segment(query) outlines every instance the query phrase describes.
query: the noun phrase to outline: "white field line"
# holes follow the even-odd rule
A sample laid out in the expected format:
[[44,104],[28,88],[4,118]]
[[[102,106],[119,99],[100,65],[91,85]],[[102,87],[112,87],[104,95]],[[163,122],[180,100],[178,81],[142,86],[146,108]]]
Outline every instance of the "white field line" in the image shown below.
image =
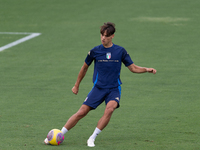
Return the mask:
[[23,34],[21,35],[25,34],[23,35],[29,35],[27,36],[22,38],[6,45],[1,47],[0,48],[0,52],[4,50],[19,44],[26,41],[38,36],[42,34],[40,33],[29,33],[23,32],[25,33],[21,32],[0,32],[0,34]]

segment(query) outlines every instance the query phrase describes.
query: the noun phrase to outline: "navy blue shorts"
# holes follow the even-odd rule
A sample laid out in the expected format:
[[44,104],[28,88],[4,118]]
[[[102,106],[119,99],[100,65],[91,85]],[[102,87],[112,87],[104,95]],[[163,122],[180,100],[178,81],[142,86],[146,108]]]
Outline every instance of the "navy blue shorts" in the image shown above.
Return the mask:
[[103,88],[99,88],[95,86],[93,88],[88,95],[85,100],[83,104],[84,104],[91,107],[92,109],[96,109],[104,100],[105,102],[106,106],[108,102],[112,100],[116,101],[118,104],[117,108],[121,105],[119,105],[121,94],[121,86],[114,88],[105,89]]

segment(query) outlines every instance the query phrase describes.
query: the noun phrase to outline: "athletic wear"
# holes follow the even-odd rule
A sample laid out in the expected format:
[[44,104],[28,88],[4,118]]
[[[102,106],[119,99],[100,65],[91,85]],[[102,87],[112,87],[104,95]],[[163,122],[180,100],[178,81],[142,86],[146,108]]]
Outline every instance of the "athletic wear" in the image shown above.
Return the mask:
[[124,63],[125,66],[130,66],[133,62],[130,57],[126,50],[123,47],[113,44],[113,46],[109,48],[105,48],[102,44],[100,45],[95,47],[91,50],[89,52],[85,60],[85,62],[89,67],[94,59],[94,67],[93,80],[94,86],[90,93],[88,95],[83,104],[84,104],[91,107],[95,109],[105,100],[106,105],[110,100],[115,100],[118,104],[118,108],[121,95],[121,86],[120,86],[122,83],[120,79],[121,64]]
[[105,100],[106,105],[110,100],[114,100],[118,103],[118,107],[119,107],[119,103],[121,95],[121,87],[119,86],[120,87],[110,88],[100,88],[96,86],[95,85],[88,95],[83,104],[84,104],[93,108],[94,109],[95,109]]
[[95,47],[91,50],[89,52],[85,60],[85,63],[89,66],[92,62],[94,59],[94,69],[93,80],[94,86],[96,86],[100,88],[112,88],[117,87],[122,84],[121,80],[120,79],[121,63],[123,62],[125,66],[128,66],[132,64],[133,62],[130,57],[126,50],[123,47],[113,44],[113,46],[109,48],[105,48],[102,44],[100,45]]
[[96,140],[89,138],[87,141],[87,146],[90,147],[95,147],[94,141]]
[[44,143],[44,144],[49,145],[49,143],[48,138],[45,138]]
[[95,140],[98,134],[99,135],[102,131],[96,127],[93,133],[90,137],[90,139],[94,139]]
[[68,132],[68,131],[64,126],[61,130],[62,133],[64,134]]

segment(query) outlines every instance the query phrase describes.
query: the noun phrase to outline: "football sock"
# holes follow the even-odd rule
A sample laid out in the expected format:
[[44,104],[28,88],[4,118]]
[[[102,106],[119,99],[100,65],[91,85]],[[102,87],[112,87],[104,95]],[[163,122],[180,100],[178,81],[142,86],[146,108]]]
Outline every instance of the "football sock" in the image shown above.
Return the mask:
[[68,131],[64,126],[61,130],[62,133],[64,134],[68,132]]
[[96,127],[96,128],[93,133],[90,137],[91,138],[95,140],[95,139],[100,132],[101,134],[101,130]]

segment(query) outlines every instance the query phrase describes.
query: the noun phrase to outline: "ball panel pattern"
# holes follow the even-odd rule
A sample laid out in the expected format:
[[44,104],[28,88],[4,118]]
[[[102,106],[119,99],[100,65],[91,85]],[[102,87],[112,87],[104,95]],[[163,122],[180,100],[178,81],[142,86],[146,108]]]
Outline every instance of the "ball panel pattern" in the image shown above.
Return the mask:
[[52,130],[50,131],[49,132],[47,136],[49,142],[50,141],[53,139],[54,131]]

